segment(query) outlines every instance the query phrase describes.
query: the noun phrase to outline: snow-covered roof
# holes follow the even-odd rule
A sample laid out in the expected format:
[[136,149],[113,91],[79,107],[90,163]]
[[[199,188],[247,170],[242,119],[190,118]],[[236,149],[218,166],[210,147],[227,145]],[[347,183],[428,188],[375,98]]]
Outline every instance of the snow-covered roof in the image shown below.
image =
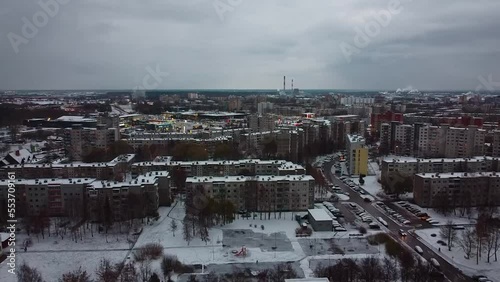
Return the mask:
[[436,178],[434,179],[445,178],[467,178],[488,177],[500,177],[500,173],[496,172],[451,172],[449,173],[424,173],[416,174],[416,176],[429,179]]
[[308,209],[309,214],[313,217],[315,221],[332,221],[332,219],[324,209]]
[[297,278],[295,279],[286,279],[283,281],[288,282],[328,282],[330,281],[326,278]]
[[220,177],[208,176],[188,177],[186,180],[187,183],[202,183],[225,182],[239,182],[252,181],[252,180],[261,182],[272,181],[310,181],[315,179],[309,175],[288,175],[284,176],[264,175],[259,176],[222,176]]
[[85,118],[87,117],[81,116],[62,116],[58,118],[57,117],[56,121],[71,122],[91,122],[96,121],[95,119]]
[[[74,184],[89,184],[95,181],[95,179],[93,178],[41,178],[37,179],[15,179],[14,184],[15,185],[53,185]],[[0,186],[7,185],[13,181],[11,179],[10,182],[6,179],[2,179],[1,181],[0,179]]]
[[426,163],[443,162],[447,163],[460,162],[481,162],[487,160],[498,160],[498,158],[491,157],[487,156],[476,157],[470,158],[435,158],[427,159],[410,157],[400,156],[389,156],[385,158],[384,157],[383,162],[398,163],[417,163],[417,161],[421,163]]
[[23,161],[24,158],[24,162],[28,162],[32,157],[33,156],[31,152],[29,150],[25,149],[21,149],[13,152],[11,152],[7,155],[9,156],[13,159],[14,159],[17,164],[21,164]]

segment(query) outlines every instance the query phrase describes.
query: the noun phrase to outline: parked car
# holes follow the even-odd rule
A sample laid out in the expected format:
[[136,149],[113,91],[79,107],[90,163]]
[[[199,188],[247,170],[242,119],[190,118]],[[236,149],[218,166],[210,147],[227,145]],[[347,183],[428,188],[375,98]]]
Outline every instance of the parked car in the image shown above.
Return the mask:
[[430,261],[435,268],[440,269],[440,265],[438,261],[434,258],[431,258]]
[[415,246],[415,251],[420,254],[422,255],[423,253],[423,251],[421,247],[419,246]]
[[400,235],[404,237],[405,236],[407,236],[407,234],[404,230],[400,229],[399,232]]

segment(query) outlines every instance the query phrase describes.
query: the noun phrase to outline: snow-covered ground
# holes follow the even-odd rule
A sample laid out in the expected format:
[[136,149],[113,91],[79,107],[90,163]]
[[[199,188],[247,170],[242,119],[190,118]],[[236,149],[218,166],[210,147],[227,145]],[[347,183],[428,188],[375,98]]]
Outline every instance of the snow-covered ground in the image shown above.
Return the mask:
[[339,200],[343,201],[347,201],[351,198],[347,195],[342,193],[337,193],[335,194],[339,199]]
[[[445,259],[452,264],[455,265],[462,270],[465,274],[472,275],[486,275],[490,280],[500,282],[500,261],[496,262],[494,261],[494,257],[491,258],[490,263],[486,263],[486,253],[484,253],[479,261],[479,264],[476,264],[476,257],[469,259],[465,259],[463,250],[455,243],[450,252],[447,247],[442,246],[437,243],[438,240],[448,241],[445,239],[440,238],[440,228],[432,228],[430,229],[426,229],[418,230],[415,232],[427,246],[432,248]],[[462,231],[458,230],[458,235],[459,237]],[[436,236],[432,238],[431,234],[436,234]],[[441,252],[438,251],[440,247]]]
[[360,185],[360,187],[371,195],[377,198],[381,197],[379,196],[384,193],[383,191],[380,183],[378,183],[378,180],[377,176],[365,176],[364,179],[365,183],[362,185],[359,184],[359,177],[351,178],[351,179],[355,184]]
[[[109,250],[105,251],[99,250],[97,251],[89,251],[49,252],[45,251],[41,252],[24,252],[22,251],[16,254],[16,268],[20,267],[22,263],[25,263],[31,267],[33,267],[40,271],[45,281],[57,281],[65,273],[76,270],[80,267],[88,273],[91,277],[95,278],[94,274],[102,258],[108,259],[113,263],[117,263],[122,262],[128,251],[117,251]],[[17,281],[15,276],[7,271],[9,268],[4,261],[0,266],[0,281],[5,282],[13,282]]]
[[[180,201],[173,208],[163,207],[159,208],[160,219],[145,225],[133,248],[136,249],[148,243],[160,243],[164,248],[164,254],[176,255],[182,263],[210,265],[240,263],[301,261],[308,257],[304,251],[300,240],[328,240],[334,238],[360,244],[346,255],[363,256],[362,252],[368,248],[364,238],[350,238],[349,234],[358,233],[357,226],[346,224],[347,232],[313,232],[312,236],[307,238],[299,238],[295,236],[295,231],[299,226],[294,215],[306,213],[280,213],[271,213],[271,219],[260,219],[260,213],[254,218],[237,218],[233,223],[222,226],[216,226],[210,230],[210,241],[206,243],[197,238],[193,239],[189,244],[183,240],[182,221],[185,214],[183,205]],[[18,267],[22,261],[26,262],[29,266],[37,268],[43,275],[46,281],[57,281],[62,274],[76,269],[80,266],[93,276],[101,259],[106,258],[115,263],[123,261],[129,256],[133,258],[130,254],[131,243],[127,234],[114,233],[107,235],[94,233],[92,238],[90,231],[86,231],[82,241],[73,242],[70,235],[63,239],[52,236],[38,239],[32,236],[33,246],[26,252],[19,250],[17,256]],[[0,266],[0,281],[15,281],[15,277],[7,272],[8,266],[3,262]],[[161,274],[160,259],[152,262],[151,267],[154,272]],[[237,256],[232,252],[241,250],[245,245],[248,252],[247,256]],[[176,221],[178,227],[174,235],[171,229],[172,220]],[[28,235],[18,234],[18,240],[22,241]],[[304,272],[312,273],[310,269],[306,268]],[[324,257],[311,257],[316,260]],[[304,266],[309,265],[308,261]]]
[[470,218],[467,216],[460,216],[458,212],[455,215],[453,212],[446,216],[439,213],[433,209],[431,208],[422,208],[419,206],[411,203],[407,203],[416,208],[426,213],[433,219],[439,222],[440,223],[434,224],[440,226],[440,225],[444,225],[448,222],[446,221],[452,220],[454,224],[473,224],[476,222],[477,214],[475,211]]

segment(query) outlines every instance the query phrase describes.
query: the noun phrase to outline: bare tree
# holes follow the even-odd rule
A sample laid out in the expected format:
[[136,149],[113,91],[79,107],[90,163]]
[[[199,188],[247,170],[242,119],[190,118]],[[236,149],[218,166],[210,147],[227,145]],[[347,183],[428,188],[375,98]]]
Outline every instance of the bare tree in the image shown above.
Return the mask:
[[172,219],[170,225],[170,230],[172,231],[173,237],[175,237],[175,233],[178,228],[178,226],[175,219]]
[[453,241],[454,243],[457,239],[457,231],[453,228],[453,224],[454,224],[452,220],[448,220],[445,225],[441,227],[440,232],[440,237],[447,240],[448,250],[451,251],[451,247],[453,246]]
[[473,228],[465,228],[461,233],[458,239],[457,238],[457,242],[460,248],[464,251],[465,257],[466,259],[470,259],[473,252],[476,246],[475,232]]
[[63,274],[62,278],[58,280],[60,281],[58,282],[90,282],[92,281],[86,271],[82,270],[81,266],[78,270],[71,272]]
[[140,263],[139,270],[140,278],[142,281],[143,282],[148,282],[153,272],[152,271],[150,261],[143,261]]
[[183,233],[184,239],[188,244],[189,245],[193,238],[193,230],[191,226],[191,220],[189,220],[188,216],[185,216],[183,220]]
[[383,277],[382,272],[382,268],[380,264],[379,259],[372,257],[366,257],[368,258],[363,258],[360,262],[359,267],[360,265],[360,279],[363,281],[370,282],[374,282],[378,281]]
[[114,266],[109,260],[105,259],[101,259],[100,263],[96,271],[96,276],[98,277],[98,281],[101,282],[116,282],[118,279],[119,273],[120,272],[116,270]]
[[40,272],[35,268],[30,267],[26,264],[22,264],[17,272],[17,276],[18,282],[44,282]]
[[388,257],[384,257],[382,266],[382,270],[383,274],[382,281],[388,282],[397,281],[399,277],[398,269],[397,266],[397,262],[393,259]]
[[138,277],[136,269],[133,263],[126,263],[128,264],[124,265],[122,272],[120,276],[120,282],[138,282]]

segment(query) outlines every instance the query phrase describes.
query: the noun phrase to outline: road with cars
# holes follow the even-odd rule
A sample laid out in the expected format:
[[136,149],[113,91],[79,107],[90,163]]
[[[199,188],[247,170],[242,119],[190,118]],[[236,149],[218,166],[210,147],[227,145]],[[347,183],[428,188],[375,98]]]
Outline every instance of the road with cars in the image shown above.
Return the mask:
[[[409,218],[409,225],[405,225],[393,218],[388,216],[382,207],[385,206],[394,204],[388,202],[380,203],[381,207],[375,203],[365,201],[364,197],[347,185],[335,175],[332,172],[332,167],[335,161],[331,161],[323,163],[323,170],[326,178],[335,185],[340,187],[344,193],[348,193],[350,197],[349,201],[354,203],[362,208],[375,219],[380,218],[384,220],[387,224],[388,234],[403,245],[414,251],[416,246],[420,247],[423,252],[419,255],[426,259],[429,263],[433,257],[440,265],[439,269],[450,281],[457,282],[473,282],[474,280],[466,276],[458,269],[449,263],[420,241],[412,231],[418,228],[418,229],[431,227],[431,225],[419,219]],[[400,236],[401,231],[402,232],[406,233],[406,236]]]

